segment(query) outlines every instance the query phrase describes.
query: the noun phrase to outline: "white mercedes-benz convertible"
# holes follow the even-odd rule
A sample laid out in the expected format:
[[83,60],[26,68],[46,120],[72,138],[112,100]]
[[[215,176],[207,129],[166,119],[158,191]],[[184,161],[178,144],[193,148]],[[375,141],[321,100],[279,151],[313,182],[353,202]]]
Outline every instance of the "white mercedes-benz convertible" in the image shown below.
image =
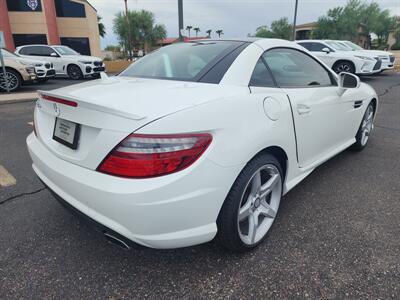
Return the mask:
[[104,73],[101,79],[48,92],[41,92],[34,113],[34,132],[28,136],[27,143],[36,174],[63,204],[92,221],[109,240],[125,247],[140,245],[156,248],[177,248],[206,242],[215,238],[224,246],[235,251],[249,250],[261,243],[276,218],[282,196],[300,182],[318,166],[340,152],[350,147],[359,150],[367,146],[378,104],[377,94],[369,85],[362,83],[354,74],[342,73],[338,75],[296,43],[277,39],[239,40],[206,40],[176,44],[159,49],[141,59],[117,76],[108,78]]

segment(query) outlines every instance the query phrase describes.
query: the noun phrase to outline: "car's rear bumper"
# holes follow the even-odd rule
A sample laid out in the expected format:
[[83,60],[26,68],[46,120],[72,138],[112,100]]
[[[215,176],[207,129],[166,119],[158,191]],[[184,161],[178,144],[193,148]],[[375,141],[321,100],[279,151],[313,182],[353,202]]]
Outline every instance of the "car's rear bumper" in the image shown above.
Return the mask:
[[58,196],[86,216],[128,239],[136,243],[153,248],[173,248],[189,246],[209,241],[214,237],[217,231],[216,220],[220,209],[227,194],[241,167],[225,168],[219,166],[203,157],[191,167],[180,172],[159,178],[135,180],[116,177],[107,175],[72,164],[57,157],[44,146],[32,133],[27,139],[28,149],[33,161],[33,169],[42,181]]

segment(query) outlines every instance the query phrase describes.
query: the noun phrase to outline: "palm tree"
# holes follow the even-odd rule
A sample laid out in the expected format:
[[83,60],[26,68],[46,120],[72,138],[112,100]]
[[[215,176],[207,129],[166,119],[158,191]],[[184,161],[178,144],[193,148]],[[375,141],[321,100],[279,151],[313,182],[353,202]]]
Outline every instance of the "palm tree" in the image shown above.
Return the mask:
[[224,34],[223,31],[224,30],[218,29],[220,30],[216,30],[216,33],[220,39],[220,36]]
[[200,32],[201,31],[199,27],[196,27],[192,29],[195,31],[196,35],[196,38],[198,36],[198,32]]
[[186,27],[186,30],[188,31],[188,35],[190,39],[190,32],[193,27],[189,25],[189,26]]
[[206,32],[209,38],[211,35],[212,30],[210,29],[206,31]]
[[98,22],[99,35],[103,38],[106,34],[105,25],[101,22],[102,18],[103,17],[97,16]]

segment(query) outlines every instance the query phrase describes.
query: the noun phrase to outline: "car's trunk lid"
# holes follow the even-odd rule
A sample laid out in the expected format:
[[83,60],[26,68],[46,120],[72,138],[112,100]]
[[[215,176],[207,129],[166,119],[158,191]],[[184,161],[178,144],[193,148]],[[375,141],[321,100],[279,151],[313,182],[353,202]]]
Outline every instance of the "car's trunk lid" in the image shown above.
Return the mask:
[[[214,99],[224,97],[235,92],[239,88],[228,87],[212,84],[146,79],[141,79],[118,77],[112,77],[108,79],[92,81],[83,84],[71,86],[48,92],[39,92],[42,96],[38,99],[35,111],[35,126],[39,138],[50,151],[59,157],[72,163],[91,169],[96,169],[109,152],[125,137],[150,122],[167,115]],[[80,125],[80,131],[77,149],[72,149],[53,138],[54,130],[57,117]],[[76,107],[57,102],[58,99],[76,102]],[[50,95],[50,101],[43,98]],[[51,97],[56,98],[53,102]]]

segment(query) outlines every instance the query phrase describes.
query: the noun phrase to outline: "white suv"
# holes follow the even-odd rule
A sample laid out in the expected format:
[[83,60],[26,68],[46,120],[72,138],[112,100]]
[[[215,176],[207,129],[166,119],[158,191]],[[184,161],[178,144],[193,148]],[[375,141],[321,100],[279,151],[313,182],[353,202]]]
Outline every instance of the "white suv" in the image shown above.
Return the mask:
[[392,53],[387,51],[377,50],[370,50],[364,49],[350,41],[337,41],[349,48],[349,50],[367,53],[374,55],[378,57],[382,60],[382,71],[395,68],[394,67],[395,61],[395,55]]
[[360,75],[368,75],[377,73],[381,71],[381,67],[382,61],[375,55],[359,51],[348,51],[348,48],[335,41],[327,40],[302,40],[296,42],[311,52],[322,61],[330,67],[337,73],[344,72],[348,72]]
[[87,56],[82,55],[67,46],[57,45],[48,46],[46,45],[26,45],[24,46],[17,47],[16,52],[19,55],[25,57],[34,57],[48,62],[53,63],[56,73],[56,75],[66,75],[72,79],[77,80],[89,76],[98,77],[101,72],[106,70],[101,59],[97,57]]

